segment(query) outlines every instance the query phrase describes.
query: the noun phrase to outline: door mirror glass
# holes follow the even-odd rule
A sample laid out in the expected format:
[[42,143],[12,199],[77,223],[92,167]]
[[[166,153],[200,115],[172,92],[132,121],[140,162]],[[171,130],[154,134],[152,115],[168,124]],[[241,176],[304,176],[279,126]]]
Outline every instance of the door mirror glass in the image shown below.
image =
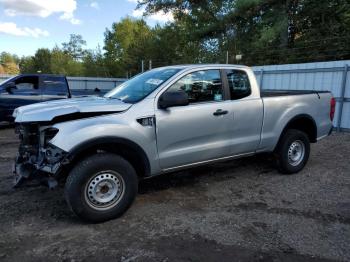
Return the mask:
[[11,94],[13,93],[12,90],[12,89],[16,89],[17,88],[15,83],[11,81],[12,82],[8,82],[5,87],[6,91],[7,92]]
[[189,103],[189,101],[187,93],[183,91],[175,91],[171,92],[172,91],[163,93],[159,100],[158,104],[159,108],[164,109],[169,108],[167,107],[182,106],[187,106]]

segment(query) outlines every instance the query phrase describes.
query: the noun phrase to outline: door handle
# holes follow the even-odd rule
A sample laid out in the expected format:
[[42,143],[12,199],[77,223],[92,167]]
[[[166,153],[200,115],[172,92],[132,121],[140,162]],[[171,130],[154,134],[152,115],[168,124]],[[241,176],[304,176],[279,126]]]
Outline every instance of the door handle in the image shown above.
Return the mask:
[[226,110],[218,109],[212,114],[215,116],[224,115],[228,113],[228,111]]

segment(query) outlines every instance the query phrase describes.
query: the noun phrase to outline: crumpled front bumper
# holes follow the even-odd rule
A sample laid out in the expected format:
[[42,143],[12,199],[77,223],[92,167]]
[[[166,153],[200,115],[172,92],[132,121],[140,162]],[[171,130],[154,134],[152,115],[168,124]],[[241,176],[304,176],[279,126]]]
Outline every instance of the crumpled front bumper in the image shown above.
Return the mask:
[[22,163],[17,163],[17,160],[13,165],[12,172],[14,176],[14,187],[16,188],[22,185],[31,178],[33,174],[35,171],[32,167],[31,165],[26,165]]
[[49,125],[43,125],[39,123],[26,123],[22,124],[16,123],[15,130],[19,137],[20,143],[16,159],[13,166],[14,182],[14,186],[18,187],[28,182],[33,180],[46,183],[50,187],[55,187],[57,184],[57,179],[64,165],[68,161],[67,157],[68,153],[63,150],[50,143],[51,139],[57,134],[59,130]]
[[31,158],[27,159],[23,159],[22,155],[18,155],[15,162],[13,166],[14,184],[15,188],[31,183],[31,184],[40,183],[46,184],[49,188],[53,188],[57,186],[59,177],[63,168],[63,166],[69,162],[66,157],[67,153],[56,147],[54,151],[56,156],[54,159],[46,156],[47,150],[40,152],[40,156],[35,159],[39,160],[37,162],[33,162]]

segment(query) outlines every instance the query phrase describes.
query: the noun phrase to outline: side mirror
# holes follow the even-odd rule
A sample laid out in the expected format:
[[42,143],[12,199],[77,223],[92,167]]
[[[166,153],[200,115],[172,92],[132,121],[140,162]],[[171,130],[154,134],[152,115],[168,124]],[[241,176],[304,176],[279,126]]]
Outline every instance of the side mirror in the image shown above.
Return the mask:
[[187,106],[189,103],[189,101],[187,93],[183,91],[177,91],[175,92],[167,92],[163,93],[158,102],[158,104],[159,108],[164,109],[175,106]]
[[12,93],[12,89],[16,89],[17,88],[15,83],[13,82],[8,82],[7,84],[6,82],[5,88],[6,92],[10,93],[11,95]]

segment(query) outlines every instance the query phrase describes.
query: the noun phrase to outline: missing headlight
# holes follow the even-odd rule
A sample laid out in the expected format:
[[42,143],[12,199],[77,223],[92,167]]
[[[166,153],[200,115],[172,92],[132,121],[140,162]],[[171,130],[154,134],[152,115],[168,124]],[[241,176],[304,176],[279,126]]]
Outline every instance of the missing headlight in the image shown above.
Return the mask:
[[42,140],[43,138],[43,146],[45,147],[47,146],[49,141],[54,138],[56,134],[57,134],[59,130],[57,128],[51,127],[49,128],[48,128],[44,130],[43,129],[44,134]]

